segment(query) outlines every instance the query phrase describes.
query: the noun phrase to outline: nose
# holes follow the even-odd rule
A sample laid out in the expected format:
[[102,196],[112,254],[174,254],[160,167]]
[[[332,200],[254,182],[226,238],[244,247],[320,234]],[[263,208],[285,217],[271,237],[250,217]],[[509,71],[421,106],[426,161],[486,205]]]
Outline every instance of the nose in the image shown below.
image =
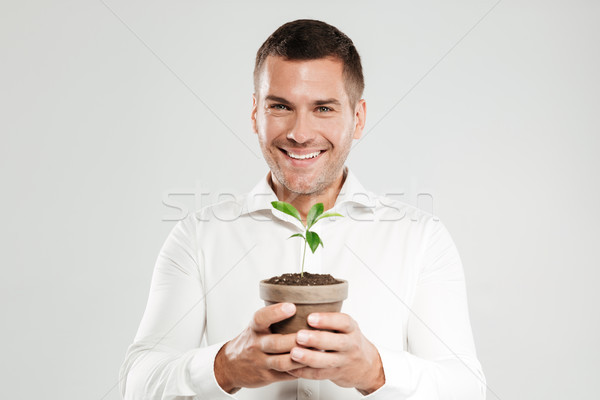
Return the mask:
[[296,114],[293,122],[291,128],[286,136],[290,140],[292,140],[298,143],[304,143],[312,140],[316,136],[314,131],[312,128],[309,113],[299,111]]

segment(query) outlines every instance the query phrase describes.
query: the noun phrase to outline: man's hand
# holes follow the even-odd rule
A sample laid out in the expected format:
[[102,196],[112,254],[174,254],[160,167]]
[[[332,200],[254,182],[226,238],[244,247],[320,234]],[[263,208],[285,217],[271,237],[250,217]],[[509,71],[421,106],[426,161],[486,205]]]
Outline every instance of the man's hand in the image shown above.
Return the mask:
[[296,334],[283,335],[270,333],[269,326],[274,323],[281,321],[295,314],[295,306],[291,303],[279,303],[259,309],[255,314],[249,326],[238,336],[224,345],[216,356],[214,366],[215,376],[220,386],[228,393],[236,393],[241,387],[254,388],[264,386],[277,381],[292,380],[297,379],[286,372],[304,366],[292,361],[289,353],[295,345],[296,339]]
[[367,340],[360,331],[357,323],[348,314],[336,313],[314,313],[308,316],[308,323],[313,327],[319,329],[333,330],[334,332],[306,330],[299,331],[296,336],[296,341],[299,346],[291,349],[291,357],[293,361],[303,364],[304,368],[288,371],[289,375],[300,378],[321,380],[328,379],[339,386],[344,387],[354,387],[364,395],[374,392],[385,383],[385,378],[382,363],[378,352],[374,345]]

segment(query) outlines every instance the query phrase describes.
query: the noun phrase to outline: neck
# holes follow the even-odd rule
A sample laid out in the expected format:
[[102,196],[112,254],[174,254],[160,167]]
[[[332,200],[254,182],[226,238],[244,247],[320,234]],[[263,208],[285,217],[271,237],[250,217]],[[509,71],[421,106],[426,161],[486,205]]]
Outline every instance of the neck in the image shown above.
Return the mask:
[[337,179],[328,187],[318,194],[300,194],[292,192],[275,179],[274,180],[270,171],[269,173],[268,180],[269,184],[277,196],[278,200],[287,202],[293,205],[299,212],[304,223],[306,224],[307,215],[311,207],[317,203],[323,203],[325,212],[333,207],[341,189],[345,181],[347,175],[344,168]]

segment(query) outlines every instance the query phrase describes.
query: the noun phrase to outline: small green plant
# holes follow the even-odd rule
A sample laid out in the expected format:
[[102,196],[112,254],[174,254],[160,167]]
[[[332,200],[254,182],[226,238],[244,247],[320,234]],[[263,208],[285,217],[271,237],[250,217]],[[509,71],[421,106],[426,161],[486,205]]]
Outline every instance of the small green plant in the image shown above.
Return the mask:
[[[313,254],[319,246],[319,244],[324,247],[323,242],[317,233],[309,230],[310,228],[316,224],[320,219],[328,217],[338,216],[343,217],[343,215],[336,213],[329,213],[323,214],[324,210],[324,206],[323,203],[317,203],[312,206],[307,216],[307,220],[305,234],[297,233],[292,235],[287,239],[294,237],[300,237],[304,239],[304,248],[301,269],[301,277],[303,277],[304,264],[307,242]],[[299,211],[294,206],[286,202],[278,201],[272,201],[271,203],[274,208],[287,214],[299,220],[304,227]]]

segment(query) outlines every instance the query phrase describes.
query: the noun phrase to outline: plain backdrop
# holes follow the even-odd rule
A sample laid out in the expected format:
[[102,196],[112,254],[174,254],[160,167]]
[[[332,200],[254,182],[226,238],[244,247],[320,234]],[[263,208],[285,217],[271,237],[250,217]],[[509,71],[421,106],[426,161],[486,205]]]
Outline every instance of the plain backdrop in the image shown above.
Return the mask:
[[253,63],[257,48],[281,23],[300,18],[317,18],[337,26],[352,38],[362,57],[366,79],[367,123],[365,136],[355,144],[347,163],[367,188],[415,204],[418,192],[432,194],[420,207],[431,210],[445,222],[460,251],[466,275],[471,320],[478,354],[488,381],[488,399],[573,399],[599,396],[594,380],[600,375],[599,267],[600,77],[600,3],[593,1],[467,1],[329,2],[86,1],[2,1],[0,8],[0,236],[2,276],[0,283],[2,397],[13,399],[118,399],[118,370],[144,311],[153,267],[162,243],[178,219],[195,207],[218,200],[218,192],[244,193],[268,172],[250,123]]

